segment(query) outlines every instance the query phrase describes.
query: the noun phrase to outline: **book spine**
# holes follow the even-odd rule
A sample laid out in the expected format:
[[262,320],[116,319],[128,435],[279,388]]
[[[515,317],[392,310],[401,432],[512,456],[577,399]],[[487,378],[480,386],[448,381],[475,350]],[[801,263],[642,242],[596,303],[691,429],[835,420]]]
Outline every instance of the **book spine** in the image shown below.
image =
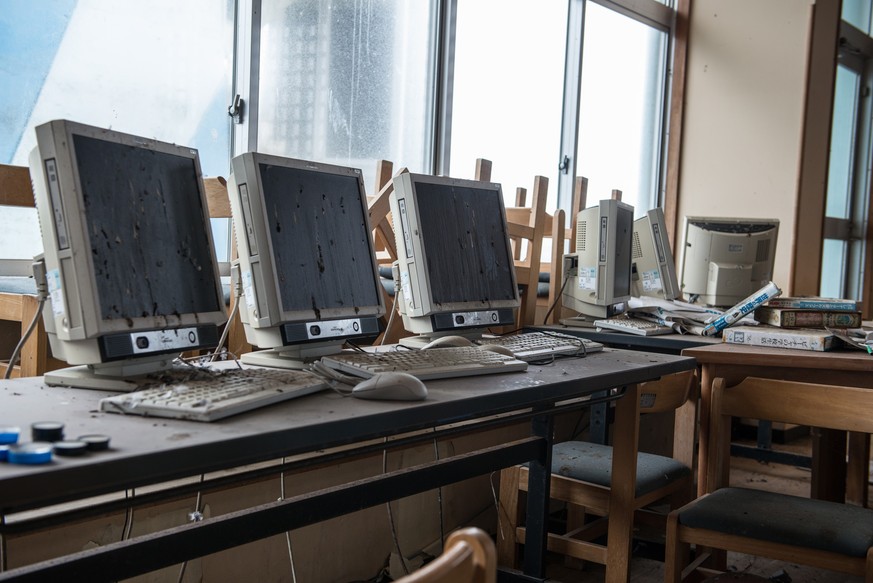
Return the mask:
[[704,328],[704,335],[708,336],[712,336],[726,328],[769,300],[781,294],[781,290],[771,281],[759,290],[739,303],[711,322]]
[[785,298],[778,298],[768,302],[769,307],[814,310],[822,310],[848,312],[854,312],[858,310],[856,302],[836,302],[816,300],[808,300]]
[[859,327],[861,323],[861,314],[857,312],[841,312],[809,310],[810,311],[765,307],[761,307],[755,310],[755,319],[759,322],[775,326],[787,328],[801,328],[805,327],[818,328],[832,327],[839,328]]
[[827,337],[781,332],[771,329],[750,329],[744,326],[743,328],[725,330],[723,337],[724,342],[728,343],[767,347],[817,351],[829,350],[833,342],[832,337]]

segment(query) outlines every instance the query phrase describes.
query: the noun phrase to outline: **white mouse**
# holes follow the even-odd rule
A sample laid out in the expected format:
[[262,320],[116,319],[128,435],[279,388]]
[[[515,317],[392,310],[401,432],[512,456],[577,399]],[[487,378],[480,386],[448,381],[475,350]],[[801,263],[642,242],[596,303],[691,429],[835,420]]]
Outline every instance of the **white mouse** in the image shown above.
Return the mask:
[[375,374],[370,378],[360,382],[353,388],[351,395],[356,398],[378,400],[424,400],[427,396],[427,389],[424,383],[416,377],[407,373],[399,372],[384,372]]

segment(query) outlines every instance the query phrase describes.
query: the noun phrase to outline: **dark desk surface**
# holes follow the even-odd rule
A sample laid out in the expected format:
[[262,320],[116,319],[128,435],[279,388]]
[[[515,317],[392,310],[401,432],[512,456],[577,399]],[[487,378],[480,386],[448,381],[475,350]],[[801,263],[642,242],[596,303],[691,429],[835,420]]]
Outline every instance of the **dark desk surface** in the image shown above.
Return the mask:
[[12,512],[292,455],[525,408],[549,408],[557,401],[589,395],[607,388],[649,380],[697,366],[693,358],[616,350],[606,350],[582,359],[563,359],[550,366],[531,366],[526,372],[428,381],[429,399],[416,403],[361,401],[325,391],[211,423],[132,416],[98,412],[97,402],[106,392],[48,387],[37,378],[0,381],[0,424],[22,427],[22,441],[29,441],[29,425],[39,421],[63,421],[66,436],[73,438],[92,432],[111,436],[111,451],[90,453],[81,458],[56,458],[50,465],[36,466],[0,464],[0,513]]
[[536,330],[555,331],[577,336],[599,342],[611,347],[632,350],[639,350],[669,354],[678,354],[686,349],[721,343],[721,338],[704,337],[695,335],[672,334],[649,336],[645,336],[591,328],[568,326],[560,325],[536,326],[530,328]]

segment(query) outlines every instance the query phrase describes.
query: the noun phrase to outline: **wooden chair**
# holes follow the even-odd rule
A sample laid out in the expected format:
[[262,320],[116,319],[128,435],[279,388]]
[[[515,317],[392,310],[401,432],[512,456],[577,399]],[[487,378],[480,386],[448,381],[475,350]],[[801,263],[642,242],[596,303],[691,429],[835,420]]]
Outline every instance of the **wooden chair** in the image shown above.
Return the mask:
[[[28,277],[2,277],[0,284],[0,348],[3,352],[3,358],[8,358],[32,321],[39,311],[39,305],[34,282]],[[51,357],[47,337],[41,317],[21,351],[18,364],[14,366],[11,374],[13,378],[20,377],[40,376],[48,370],[54,370],[66,364]],[[0,165],[0,206],[35,207],[28,167]],[[8,365],[0,362],[0,379],[4,375]]]
[[[546,207],[548,191],[548,178],[537,175],[534,179],[531,206],[507,207],[506,212],[508,234],[513,245],[516,280],[521,292],[520,305],[517,314],[517,328],[535,324],[539,278],[541,268],[543,239],[546,232]],[[523,193],[519,192],[517,196],[524,199]]]
[[[692,471],[697,397],[695,372],[688,371],[639,385],[634,394],[640,398],[625,395],[616,403],[616,439],[638,440],[640,413],[675,411],[673,457],[642,453],[622,459],[613,459],[613,449],[609,446],[577,441],[556,444],[553,448],[550,497],[567,504],[567,528],[565,533],[548,533],[547,549],[574,559],[568,562],[590,561],[606,565],[607,580],[626,580],[634,522],[646,522],[664,529],[666,514],[647,511],[643,509],[659,501],[668,501],[673,509],[693,498],[694,487]],[[528,488],[528,469],[523,465],[501,471],[499,518],[502,538],[498,538],[498,564],[516,567],[519,545],[524,543],[526,530],[520,523],[524,513],[520,494]],[[617,474],[627,475],[626,467],[617,464],[635,464],[633,484],[620,484],[614,488],[611,476]],[[608,538],[605,545],[594,541],[604,535]],[[588,514],[596,518],[587,521]]]
[[[213,219],[232,219],[232,213],[228,196],[226,179],[220,176],[204,178],[204,185],[206,194],[209,217]],[[247,341],[243,325],[238,312],[232,321],[228,321],[226,325],[230,327],[226,342],[227,350],[237,356],[252,351],[252,345]],[[229,301],[227,307],[229,314],[235,300],[243,298],[237,298],[232,277],[229,293]],[[237,255],[237,249],[235,241],[235,234],[232,234],[231,249],[231,260],[235,259]]]
[[[730,424],[732,416],[785,422],[831,429],[873,433],[873,392],[868,389],[749,377],[735,386],[727,387],[724,378],[714,378],[711,398],[707,482],[704,495],[670,514],[668,521],[665,567],[665,582],[674,583],[693,573],[709,575],[714,571],[700,566],[712,555],[716,567],[724,568],[724,551],[732,551],[862,576],[867,583],[873,582],[873,509],[755,489],[728,487],[730,466]],[[696,545],[697,553],[694,562],[689,564],[690,545]]]
[[447,538],[444,551],[439,557],[410,574],[397,579],[397,583],[495,583],[497,571],[496,551],[493,540],[483,530],[473,527],[468,527],[452,532]]

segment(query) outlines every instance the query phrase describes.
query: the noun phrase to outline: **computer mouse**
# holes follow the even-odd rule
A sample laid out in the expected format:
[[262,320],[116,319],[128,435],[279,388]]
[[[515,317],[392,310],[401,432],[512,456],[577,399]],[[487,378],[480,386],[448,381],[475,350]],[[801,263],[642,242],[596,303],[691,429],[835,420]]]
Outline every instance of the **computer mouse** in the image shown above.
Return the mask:
[[399,372],[383,372],[375,374],[370,378],[360,382],[353,388],[351,395],[356,398],[378,400],[406,400],[410,401],[427,399],[427,389],[424,383],[416,377],[407,373]]
[[447,347],[461,347],[472,346],[475,344],[469,339],[459,335],[447,335],[436,338],[422,347],[424,349]]
[[513,352],[508,348],[502,345],[487,344],[479,346],[483,350],[489,351],[504,355],[510,357],[514,357]]

